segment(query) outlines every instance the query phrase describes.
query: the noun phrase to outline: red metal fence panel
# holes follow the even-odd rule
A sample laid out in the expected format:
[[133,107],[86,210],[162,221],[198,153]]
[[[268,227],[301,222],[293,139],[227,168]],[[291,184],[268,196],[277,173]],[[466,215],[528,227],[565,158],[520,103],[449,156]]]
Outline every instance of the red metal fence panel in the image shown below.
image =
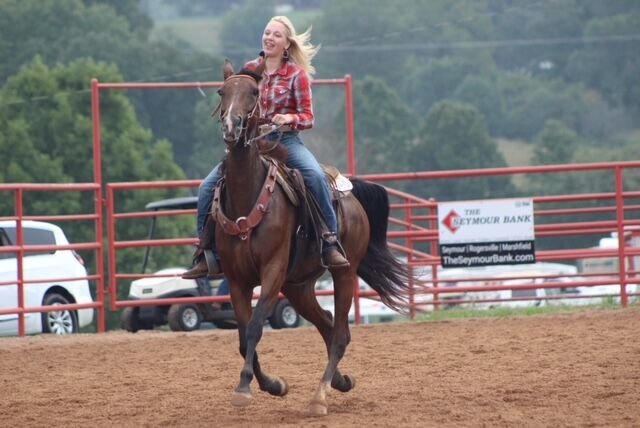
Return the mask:
[[[422,276],[422,282],[412,284],[409,309],[412,317],[421,312],[448,306],[488,304],[504,302],[561,300],[581,296],[561,295],[530,296],[505,298],[499,293],[506,290],[522,293],[527,290],[564,289],[567,285],[538,280],[571,280],[571,287],[619,286],[620,305],[627,306],[630,297],[638,298],[637,260],[640,255],[638,232],[640,225],[638,217],[640,192],[623,188],[623,174],[631,172],[638,173],[640,162],[615,162],[527,167],[496,168],[366,175],[361,177],[387,186],[392,200],[389,237],[390,246],[406,259],[407,263]],[[574,236],[600,237],[614,232],[618,242],[615,248],[566,248],[535,251],[539,261],[569,261],[577,265],[586,260],[617,260],[615,271],[578,272],[578,274],[528,275],[526,283],[510,284],[523,278],[519,275],[485,276],[446,278],[446,271],[440,268],[438,249],[437,201],[417,197],[392,188],[390,183],[427,182],[434,180],[456,180],[480,177],[577,173],[585,173],[594,171],[606,173],[614,184],[610,192],[553,195],[549,196],[529,195],[535,204],[536,238],[562,240]],[[69,248],[96,251],[96,272],[87,278],[96,282],[96,300],[92,306],[98,310],[98,332],[106,330],[106,291],[110,294],[110,309],[115,310],[128,306],[159,304],[155,301],[135,302],[117,299],[118,282],[138,278],[145,275],[118,271],[116,260],[118,250],[150,245],[157,246],[190,245],[195,242],[195,237],[181,237],[152,241],[146,240],[120,241],[115,232],[116,222],[156,215],[148,212],[118,212],[115,206],[115,193],[124,190],[159,188],[192,188],[198,186],[198,180],[161,182],[113,183],[106,185],[107,195],[103,200],[101,120],[100,115],[100,92],[106,90],[148,90],[214,88],[221,86],[219,82],[161,83],[101,83],[94,79],[92,86],[94,169],[94,183],[78,184],[0,184],[0,192],[13,192],[15,200],[15,215],[0,219],[21,221],[31,219],[54,221],[95,221],[95,241],[70,245]],[[50,216],[42,215],[34,216],[23,213],[23,197],[27,192],[43,190],[93,192],[96,212]],[[337,85],[345,88],[345,119],[347,135],[347,173],[355,176],[357,158],[354,132],[352,82],[348,75],[344,79],[316,80],[313,85]],[[23,295],[25,283],[18,260],[18,286],[20,293],[15,311],[21,318],[20,334],[24,334],[24,313],[44,311],[48,308],[25,308]],[[32,249],[18,240],[17,245],[0,250],[20,254]],[[194,297],[184,302],[223,301],[218,297]],[[373,292],[362,291],[356,286],[356,297],[376,298]],[[607,219],[585,220],[581,217],[607,214]],[[108,272],[109,284],[106,288],[104,260],[109,261]],[[356,321],[360,319],[359,299],[356,299]],[[167,216],[181,214],[176,211],[162,213]],[[597,204],[593,206],[574,206],[586,203]],[[490,291],[498,294],[483,298]],[[103,231],[104,224],[107,228],[106,240]],[[69,305],[69,309],[78,309],[77,305]],[[635,287],[635,291],[629,292],[628,287]]]
[[[103,228],[103,217],[99,201],[101,192],[98,184],[92,183],[60,184],[34,183],[14,183],[10,184],[0,184],[0,194],[14,193],[14,216],[0,217],[0,220],[16,221],[16,242],[14,246],[0,247],[0,253],[11,253],[16,254],[17,269],[17,281],[1,282],[0,286],[17,286],[17,293],[18,299],[14,308],[0,310],[0,315],[9,314],[18,314],[18,332],[21,336],[25,335],[25,313],[44,312],[59,309],[75,310],[79,309],[92,308],[98,309],[97,331],[102,332],[106,330],[106,321],[104,307],[105,288],[103,262],[104,251]],[[50,278],[45,281],[62,283],[75,280],[83,279],[95,281],[96,298],[93,304],[73,304],[54,306],[25,307],[25,288],[32,284],[42,283],[46,280],[26,280],[23,265],[24,256],[27,251],[35,251],[64,250],[62,249],[94,251],[96,263],[96,272],[85,277],[59,278]],[[29,220],[51,222],[89,221],[94,222],[95,237],[94,241],[65,245],[25,245],[22,228],[23,222]],[[58,192],[90,192],[95,202],[95,213],[89,213],[58,215],[51,215],[41,214],[35,215],[24,212],[24,201],[31,192],[40,192],[45,191],[51,194]]]

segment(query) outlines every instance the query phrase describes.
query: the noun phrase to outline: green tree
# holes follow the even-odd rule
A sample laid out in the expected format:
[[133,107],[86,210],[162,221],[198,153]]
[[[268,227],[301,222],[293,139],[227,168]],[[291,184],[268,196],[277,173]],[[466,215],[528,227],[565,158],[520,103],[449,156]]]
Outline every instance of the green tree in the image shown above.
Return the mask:
[[[571,55],[567,72],[568,78],[576,78],[605,95],[610,102],[616,105],[634,109],[636,113],[640,111],[640,82],[638,78],[640,74],[640,62],[637,55],[637,40],[617,41],[614,49],[611,43],[590,44],[576,51]],[[591,20],[585,30],[585,36],[598,38],[614,35],[620,37],[637,35],[640,24],[640,12],[635,12]]]
[[[636,131],[628,134],[617,136],[596,146],[578,146],[572,160],[578,163],[607,162],[616,162],[634,160],[640,159],[640,131]],[[590,192],[608,192],[613,191],[615,182],[614,176],[611,172],[605,173],[598,172],[590,174],[582,174],[581,180],[576,180],[576,185],[575,192],[585,193]],[[634,191],[640,188],[640,169],[625,169],[623,173],[624,191]],[[631,212],[626,214],[626,218],[638,218],[638,212]]]
[[383,79],[395,90],[404,89],[403,83],[416,65],[451,54],[447,47],[438,48],[439,43],[445,45],[452,41],[459,42],[488,37],[491,27],[483,8],[484,2],[464,0],[458,2],[452,7],[451,2],[443,0],[406,0],[399,8],[397,3],[380,0],[369,1],[365,3],[357,0],[327,0],[322,7],[322,14],[316,26],[316,36],[327,49],[322,50],[318,58],[321,70],[332,75],[353,74],[358,80],[366,75],[373,75]]
[[[273,0],[248,0],[244,5],[227,13],[223,22],[220,32],[220,40],[222,44],[222,50],[227,57],[240,66],[248,60],[255,58],[261,50],[261,40],[264,29],[268,21],[274,14],[274,10],[275,4]],[[304,29],[296,29],[299,31],[304,31]]]
[[498,88],[503,103],[504,113],[500,128],[496,132],[500,135],[511,138],[521,138],[530,141],[541,130],[548,119],[556,118],[577,129],[586,111],[582,98],[584,91],[580,85],[567,85],[559,80],[540,80],[521,73],[505,73],[500,77]]
[[211,117],[211,113],[217,105],[218,100],[211,97],[201,101],[198,105],[193,119],[193,123],[195,139],[193,156],[189,163],[191,169],[189,172],[189,176],[202,178],[206,177],[214,166],[224,157],[226,146],[221,135],[219,123],[217,117]]
[[89,56],[107,52],[121,52],[123,47],[129,45],[136,36],[130,33],[127,20],[118,16],[112,8],[102,4],[86,7],[81,0],[45,0],[41,1],[25,0],[7,0],[0,3],[0,40],[4,40],[0,47],[0,81],[4,82],[9,76],[19,71],[23,64],[29,63],[35,54],[40,54],[45,63],[50,64],[56,61],[65,62],[83,55]]
[[[633,0],[616,0],[604,2],[599,0],[544,0],[533,2],[526,0],[488,0],[486,11],[490,14],[495,39],[504,41],[503,45],[494,49],[494,56],[499,66],[507,71],[523,70],[541,77],[565,77],[572,81],[571,73],[567,73],[567,61],[576,49],[584,50],[617,48],[622,45],[617,42],[610,43],[586,44],[578,43],[578,39],[589,32],[588,28],[595,22],[602,19],[606,20],[614,16],[634,14],[640,11],[640,3]],[[621,34],[613,26],[607,34]]]
[[314,40],[320,40],[327,49],[321,49],[317,61],[319,70],[327,76],[351,74],[358,79],[362,78],[366,75],[373,75],[384,78],[388,81],[387,75],[396,71],[403,60],[401,54],[391,51],[384,53],[385,61],[380,61],[380,54],[366,50],[367,46],[390,42],[379,38],[396,33],[399,27],[398,21],[390,18],[398,13],[398,8],[391,2],[383,0],[372,0],[365,4],[354,0],[327,0],[322,9],[322,16],[314,27]]
[[433,59],[423,66],[417,66],[410,70],[403,87],[403,92],[408,102],[416,111],[427,112],[437,102],[450,97],[456,89],[466,77],[473,72],[473,64],[460,57],[445,57],[438,59]]
[[544,0],[534,3],[523,0],[493,0],[489,2],[497,40],[504,40],[505,44],[495,49],[496,62],[503,68],[510,71],[523,70],[542,76],[549,76],[556,77],[562,74],[568,55],[575,46],[567,43],[551,43],[523,45],[521,41],[533,41],[543,39],[558,39],[576,37],[580,37],[585,20],[583,13],[582,1],[576,0]]
[[[59,65],[51,69],[37,57],[31,64],[9,80],[0,91],[0,153],[7,168],[3,170],[2,179],[11,182],[93,182],[93,157],[90,83],[92,76],[114,82],[123,81],[116,67],[88,60],[79,60],[67,65]],[[122,92],[110,91],[101,96],[103,174],[105,182],[130,181],[173,180],[185,179],[184,171],[173,161],[170,142],[164,140],[154,141],[150,132],[138,123],[133,106]],[[53,193],[29,193],[25,200],[25,212],[31,215],[94,213],[94,199],[89,194],[78,192],[59,192]],[[176,195],[176,191],[157,189],[153,190],[119,194],[116,200],[116,209],[121,212],[141,210],[148,201]],[[145,238],[147,230],[146,220],[118,223],[116,236],[120,240]],[[118,272],[138,272],[142,256],[141,250],[118,251]],[[92,242],[95,238],[93,225],[82,223],[69,223],[65,228],[73,242]],[[183,236],[191,234],[195,228],[193,219],[180,218],[164,227],[173,232],[173,236]],[[171,248],[164,253],[164,263],[181,259],[186,265],[189,251],[182,248]],[[14,214],[13,198],[2,198],[0,202],[0,212]],[[91,264],[95,263],[93,252],[84,256]],[[126,297],[126,287],[120,287],[121,297]]]
[[[0,83],[19,71],[22,66],[30,62],[37,53],[49,67],[59,63],[66,64],[78,58],[92,58],[97,61],[117,64],[125,81],[172,81],[179,80],[206,81],[211,80],[211,71],[221,69],[222,61],[183,47],[173,47],[164,42],[153,42],[148,39],[149,24],[129,0],[120,2],[69,0],[9,0],[0,2]],[[135,105],[140,122],[151,130],[157,139],[166,138],[173,142],[174,158],[184,167],[192,155],[194,138],[191,123],[195,106],[201,97],[196,89],[189,91],[130,91],[131,102]]]
[[[579,139],[575,131],[567,126],[562,121],[554,120],[548,120],[542,130],[535,139],[534,155],[532,160],[534,165],[566,164],[571,162],[575,151],[579,143]],[[583,174],[567,173],[560,174],[553,173],[549,174],[536,174],[530,177],[526,186],[528,193],[533,195],[548,194],[560,194],[564,192],[577,191],[576,183]]]
[[140,0],[120,0],[116,2],[108,0],[83,0],[84,5],[89,7],[95,4],[102,4],[112,8],[116,11],[118,15],[124,17],[129,23],[130,28],[144,38],[147,38],[153,26],[153,22],[149,16],[142,12],[141,4]]
[[220,15],[230,8],[236,7],[245,1],[237,1],[231,2],[227,0],[141,0],[139,6],[148,15],[156,19],[169,19],[177,17],[196,17]]
[[[408,153],[415,135],[415,128],[418,121],[416,116],[413,112],[393,90],[380,79],[368,75],[363,79],[355,82],[354,88],[356,149],[357,153],[357,173],[374,173],[408,171]],[[344,107],[337,116],[337,127],[344,134]]]
[[537,137],[536,145],[534,151],[533,163],[537,165],[561,164],[570,163],[574,152],[579,141],[576,132],[568,127],[563,122],[556,120],[550,120],[545,123],[544,128]]
[[[482,115],[472,105],[451,101],[444,101],[436,104],[429,112],[422,127],[420,128],[417,140],[409,154],[413,162],[410,166],[410,170],[423,171],[500,167],[506,166],[504,159],[498,150],[496,142],[490,138]],[[495,177],[484,178],[440,180],[424,184],[410,186],[412,191],[424,197],[434,197],[439,200],[473,199],[513,195],[515,190],[509,178]]]
[[456,89],[451,98],[472,105],[478,109],[484,116],[491,134],[495,135],[497,134],[504,115],[501,96],[495,89],[497,83],[491,79],[484,76],[468,75],[460,84]]
[[[524,181],[523,192],[528,195],[542,196],[547,195],[564,195],[614,192],[616,181],[613,170],[597,171],[563,172],[532,175],[528,180]],[[587,146],[583,144],[576,144],[576,150],[571,157],[572,161],[578,163],[613,162],[640,158],[640,133],[636,132],[628,135],[616,137],[610,140],[601,141],[598,145]],[[539,248],[584,248],[593,245],[593,237],[569,236],[561,242],[554,241],[553,247],[543,237],[536,245],[541,244]],[[590,201],[580,201],[569,203],[545,204],[544,209],[591,208],[611,208],[613,202],[609,200],[596,200]],[[625,191],[633,191],[640,187],[640,171],[636,169],[625,169],[623,173],[623,186]],[[540,137],[554,134],[560,139],[567,141],[573,140],[574,136],[571,130],[562,125],[553,125],[545,128],[546,132],[542,132]],[[572,217],[572,221],[581,221],[588,222],[612,220],[615,216],[610,212],[584,214]],[[558,223],[563,216],[546,216],[540,219],[540,223]],[[639,219],[639,213],[631,211],[624,214],[626,219]]]

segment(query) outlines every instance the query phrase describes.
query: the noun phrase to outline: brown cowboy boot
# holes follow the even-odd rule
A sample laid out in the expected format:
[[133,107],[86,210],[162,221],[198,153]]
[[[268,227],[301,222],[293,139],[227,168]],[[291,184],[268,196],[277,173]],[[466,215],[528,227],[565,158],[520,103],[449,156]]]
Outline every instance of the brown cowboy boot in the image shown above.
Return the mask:
[[218,275],[223,274],[220,265],[211,251],[199,247],[194,254],[193,263],[192,267],[180,276],[184,279],[195,279],[203,277]]
[[199,245],[198,245],[193,257],[192,267],[181,275],[183,279],[193,279],[221,274],[222,270],[219,264],[210,248],[215,248],[215,222],[209,213],[206,218]]
[[330,269],[345,268],[349,267],[350,263],[342,253],[342,249],[338,242],[337,237],[335,233],[324,233],[322,236],[323,241],[329,245],[323,249],[322,254],[323,263]]

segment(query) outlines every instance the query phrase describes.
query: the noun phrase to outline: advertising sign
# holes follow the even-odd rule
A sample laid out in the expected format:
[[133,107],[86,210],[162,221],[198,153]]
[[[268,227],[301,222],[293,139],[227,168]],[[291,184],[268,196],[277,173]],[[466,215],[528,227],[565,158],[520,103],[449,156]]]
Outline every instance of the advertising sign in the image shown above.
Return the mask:
[[438,203],[438,225],[441,262],[443,267],[462,267],[535,263],[535,252],[534,243],[535,239],[534,224],[533,203],[532,199],[501,199],[497,200],[484,200]]

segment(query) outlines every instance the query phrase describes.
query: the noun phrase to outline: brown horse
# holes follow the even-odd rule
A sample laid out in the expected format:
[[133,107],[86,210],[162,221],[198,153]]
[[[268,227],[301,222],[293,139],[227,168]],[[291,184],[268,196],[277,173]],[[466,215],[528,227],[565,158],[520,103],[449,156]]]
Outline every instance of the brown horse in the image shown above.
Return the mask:
[[[343,392],[351,390],[356,383],[352,377],[340,373],[338,366],[350,341],[348,315],[359,276],[371,286],[388,306],[398,310],[405,308],[410,274],[406,266],[398,262],[389,251],[386,240],[389,205],[388,196],[383,186],[352,179],[354,187],[351,194],[341,199],[338,214],[340,238],[351,267],[334,270],[335,318],[321,308],[315,296],[315,282],[324,271],[316,239],[296,239],[298,224],[296,209],[276,181],[274,169],[261,158],[256,142],[258,134],[258,84],[263,70],[233,72],[231,64],[226,62],[224,68],[224,83],[219,92],[221,99],[219,107],[222,132],[228,153],[224,163],[224,190],[217,190],[212,214],[216,220],[216,241],[223,269],[230,282],[230,293],[238,324],[240,352],[244,359],[239,383],[231,399],[233,405],[246,407],[253,399],[250,385],[255,375],[261,390],[276,396],[284,396],[288,391],[288,385],[282,378],[266,374],[260,365],[256,348],[262,336],[264,324],[282,292],[301,316],[316,326],[325,342],[328,354],[328,363],[318,387],[311,400],[310,410],[313,415],[325,415],[328,409],[327,394],[331,387]],[[262,286],[256,307],[252,310],[252,293],[256,285]]]

